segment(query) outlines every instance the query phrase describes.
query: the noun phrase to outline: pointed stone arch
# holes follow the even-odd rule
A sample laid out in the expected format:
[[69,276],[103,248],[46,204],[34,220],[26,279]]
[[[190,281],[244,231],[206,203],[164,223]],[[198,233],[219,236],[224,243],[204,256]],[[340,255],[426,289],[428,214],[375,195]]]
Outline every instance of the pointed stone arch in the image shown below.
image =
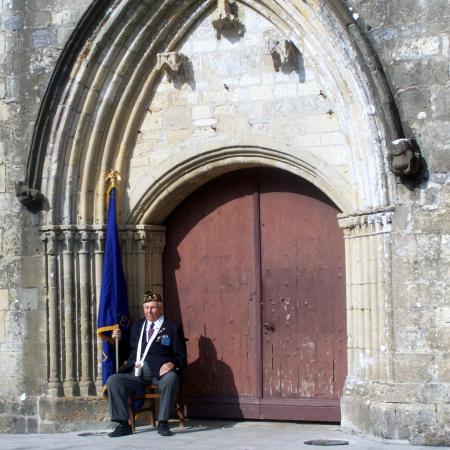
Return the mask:
[[[168,1],[156,2],[125,0],[112,2],[94,2],[63,53],[49,86],[36,126],[25,182],[27,186],[41,191],[48,198],[52,213],[46,215],[46,223],[103,223],[104,215],[100,199],[102,195],[102,171],[111,166],[122,168],[133,145],[147,107],[162,74],[156,69],[156,55],[179,48],[200,19],[214,10],[215,1],[196,1],[189,4]],[[371,51],[361,32],[339,1],[320,2],[252,1],[237,2],[244,7],[253,9],[272,22],[282,35],[288,36],[300,51],[314,56],[318,71],[334,89],[337,104],[344,112],[348,103],[343,95],[355,96],[361,107],[358,113],[367,124],[366,135],[359,138],[351,126],[352,117],[348,117],[348,135],[352,138],[353,158],[363,160],[362,164],[355,165],[355,172],[365,173],[357,189],[367,197],[373,192],[373,186],[364,186],[364,181],[374,177],[384,198],[359,200],[359,209],[390,203],[395,195],[386,163],[388,141],[403,136],[395,106],[376,56]],[[341,67],[344,60],[353,62],[349,68]]]
[[[283,168],[309,180],[327,194],[344,211],[339,220],[346,237],[349,374],[343,414],[345,423],[347,411],[358,407],[350,395],[355,387],[393,381],[392,307],[390,285],[390,226],[396,201],[395,179],[388,169],[388,141],[403,137],[402,127],[380,65],[358,26],[340,1],[239,0],[236,4],[250,16],[259,17],[274,31],[294,45],[321,88],[316,94],[331,108],[323,113],[335,118],[339,132],[345,139],[341,164],[328,152],[318,155],[306,145],[307,135],[284,142],[263,131],[236,138],[230,131],[189,140],[183,145],[168,147],[170,158],[150,166],[150,171],[133,177],[131,164],[141,130],[161,91],[168,88],[157,65],[157,54],[184,51],[188,58],[196,55],[188,52],[189,42],[201,23],[208,21],[216,6],[216,0],[194,0],[189,2],[140,0],[98,1],[92,4],[63,53],[50,83],[37,123],[29,160],[25,185],[41,193],[48,201],[50,209],[41,215],[47,262],[47,294],[49,301],[49,394],[54,395],[94,395],[99,377],[96,359],[100,353],[93,340],[92,330],[100,284],[105,218],[103,173],[112,167],[123,174],[127,191],[122,193],[120,206],[125,268],[128,275],[130,298],[135,298],[146,286],[161,289],[161,257],[164,246],[164,219],[179,202],[197,187],[219,174],[242,166],[273,166]],[[70,306],[79,301],[84,335],[90,337],[80,343],[81,361],[78,369],[74,356],[77,330],[63,325],[74,321]],[[297,136],[295,127],[289,135]]]

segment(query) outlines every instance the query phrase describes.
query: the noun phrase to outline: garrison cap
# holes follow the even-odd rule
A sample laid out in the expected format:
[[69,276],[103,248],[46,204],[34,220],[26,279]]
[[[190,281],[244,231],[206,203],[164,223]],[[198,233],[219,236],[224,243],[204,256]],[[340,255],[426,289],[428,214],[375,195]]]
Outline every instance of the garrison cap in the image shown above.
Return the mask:
[[146,302],[154,301],[162,303],[162,298],[160,294],[152,292],[152,291],[149,290],[144,293],[143,303],[148,303]]

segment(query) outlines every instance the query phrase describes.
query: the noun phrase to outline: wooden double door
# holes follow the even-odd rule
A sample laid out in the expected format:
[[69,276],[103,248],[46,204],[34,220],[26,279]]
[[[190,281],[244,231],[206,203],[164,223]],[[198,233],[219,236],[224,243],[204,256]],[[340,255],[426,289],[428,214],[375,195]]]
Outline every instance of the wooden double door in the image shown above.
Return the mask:
[[285,171],[266,168],[256,168],[233,172],[215,179],[191,194],[167,219],[167,241],[164,256],[164,293],[166,314],[182,322],[188,342],[188,365],[184,381],[188,402],[188,414],[193,417],[238,418],[325,421],[340,421],[339,402],[346,374],[346,334],[344,252],[343,235],[337,224],[338,209],[327,197],[311,184]]

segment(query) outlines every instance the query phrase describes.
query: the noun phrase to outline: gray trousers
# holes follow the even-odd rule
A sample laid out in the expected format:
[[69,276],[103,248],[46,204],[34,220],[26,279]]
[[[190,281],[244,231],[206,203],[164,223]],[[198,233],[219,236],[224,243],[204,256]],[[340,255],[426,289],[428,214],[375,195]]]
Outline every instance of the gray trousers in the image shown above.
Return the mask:
[[107,379],[108,397],[110,417],[112,421],[128,421],[129,417],[129,410],[128,397],[138,389],[152,383],[158,386],[161,394],[158,418],[159,421],[169,419],[173,410],[176,401],[180,383],[178,375],[172,371],[162,376],[160,379],[149,377],[137,377],[132,374],[124,373],[113,374]]

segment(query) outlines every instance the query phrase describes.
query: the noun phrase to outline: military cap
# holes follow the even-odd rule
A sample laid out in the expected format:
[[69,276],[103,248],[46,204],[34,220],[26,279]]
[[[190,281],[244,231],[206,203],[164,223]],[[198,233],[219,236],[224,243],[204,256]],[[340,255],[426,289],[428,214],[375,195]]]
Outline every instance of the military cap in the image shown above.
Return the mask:
[[143,303],[148,303],[146,302],[154,301],[162,303],[162,298],[160,294],[152,292],[152,291],[149,290],[144,293]]

